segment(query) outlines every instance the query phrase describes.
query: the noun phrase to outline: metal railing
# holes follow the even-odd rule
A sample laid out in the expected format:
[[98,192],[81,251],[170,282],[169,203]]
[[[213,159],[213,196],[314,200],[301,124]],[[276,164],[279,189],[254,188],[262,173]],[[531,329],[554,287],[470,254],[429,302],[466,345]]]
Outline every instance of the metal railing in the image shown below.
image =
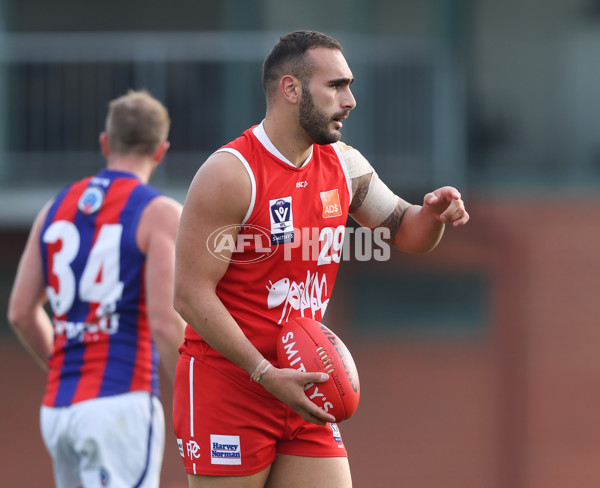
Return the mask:
[[[166,104],[171,116],[170,152],[153,180],[154,184],[180,196],[186,189],[195,171],[211,152],[263,118],[264,98],[260,81],[262,61],[280,34],[275,32],[245,33],[185,33],[138,34],[134,33],[26,34],[6,35],[0,38],[0,223],[26,221],[44,198],[71,180],[97,171],[103,164],[98,148],[97,136],[102,129],[108,101],[132,88],[145,88]],[[382,39],[343,34],[338,36],[344,45],[344,52],[356,79],[352,88],[359,105],[344,125],[344,141],[360,149],[373,163],[381,177],[398,192],[420,192],[440,184],[463,184],[465,174],[463,88],[460,70],[444,52],[430,46],[409,45],[397,39]],[[14,207],[14,198],[22,199],[19,212]]]

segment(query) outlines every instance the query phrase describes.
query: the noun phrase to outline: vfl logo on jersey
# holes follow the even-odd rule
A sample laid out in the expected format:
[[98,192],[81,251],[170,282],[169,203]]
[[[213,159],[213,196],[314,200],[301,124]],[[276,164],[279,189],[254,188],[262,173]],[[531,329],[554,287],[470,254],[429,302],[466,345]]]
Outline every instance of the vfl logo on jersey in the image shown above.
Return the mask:
[[98,211],[102,205],[104,200],[104,192],[100,188],[93,186],[89,186],[83,193],[80,198],[78,202],[78,208],[82,213],[86,215],[90,215]]
[[323,204],[323,218],[329,218],[333,217],[342,216],[342,210],[338,193],[338,189],[321,192],[320,193],[321,200]]
[[292,196],[285,197],[271,200],[269,202],[271,229],[271,245],[275,245],[292,242],[294,241],[294,233],[292,209]]

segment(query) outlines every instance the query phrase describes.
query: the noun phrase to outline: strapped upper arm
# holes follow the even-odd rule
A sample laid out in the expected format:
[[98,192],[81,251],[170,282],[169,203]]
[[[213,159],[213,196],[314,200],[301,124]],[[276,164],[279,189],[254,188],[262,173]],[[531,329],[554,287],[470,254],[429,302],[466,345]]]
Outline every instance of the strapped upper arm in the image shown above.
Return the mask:
[[365,227],[374,228],[382,224],[400,208],[401,213],[410,205],[395,195],[379,177],[369,162],[358,150],[351,148],[345,150],[342,154],[351,179],[353,183],[353,196],[350,208],[350,213],[357,222]]

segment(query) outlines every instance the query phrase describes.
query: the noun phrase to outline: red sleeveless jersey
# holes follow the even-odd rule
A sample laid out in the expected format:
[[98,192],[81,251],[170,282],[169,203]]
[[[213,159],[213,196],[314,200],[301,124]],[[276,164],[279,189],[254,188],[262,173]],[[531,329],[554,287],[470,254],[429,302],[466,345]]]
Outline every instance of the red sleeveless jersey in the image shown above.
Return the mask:
[[[336,145],[313,145],[312,154],[300,168],[295,167],[272,145],[261,124],[247,130],[237,139],[218,150],[233,153],[245,166],[252,182],[252,197],[248,211],[240,230],[228,268],[217,287],[218,296],[251,342],[268,360],[277,365],[276,340],[280,327],[294,317],[309,317],[318,321],[322,320],[331,295],[340,260],[351,195],[351,184],[341,153]],[[193,356],[202,349],[213,359],[224,359],[204,343],[197,333],[188,325],[182,350]],[[216,229],[209,239],[209,246],[216,254],[230,243]],[[225,195],[222,204],[228,204]]]

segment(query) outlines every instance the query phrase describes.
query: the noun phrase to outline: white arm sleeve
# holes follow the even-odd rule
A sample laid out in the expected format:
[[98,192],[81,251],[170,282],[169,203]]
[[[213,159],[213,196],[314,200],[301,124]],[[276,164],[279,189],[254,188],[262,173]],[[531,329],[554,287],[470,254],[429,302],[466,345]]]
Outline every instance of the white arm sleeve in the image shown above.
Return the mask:
[[356,149],[352,148],[342,153],[343,158],[347,168],[350,179],[351,179],[368,174],[374,171],[373,167],[371,165],[367,159]]
[[390,216],[396,207],[400,199],[387,186],[384,182],[380,180],[377,174],[367,159],[356,149],[351,149],[342,153],[350,178],[351,179],[368,174],[372,175],[368,190],[365,198],[362,204],[351,216],[362,226],[373,228],[382,223],[386,218]]

